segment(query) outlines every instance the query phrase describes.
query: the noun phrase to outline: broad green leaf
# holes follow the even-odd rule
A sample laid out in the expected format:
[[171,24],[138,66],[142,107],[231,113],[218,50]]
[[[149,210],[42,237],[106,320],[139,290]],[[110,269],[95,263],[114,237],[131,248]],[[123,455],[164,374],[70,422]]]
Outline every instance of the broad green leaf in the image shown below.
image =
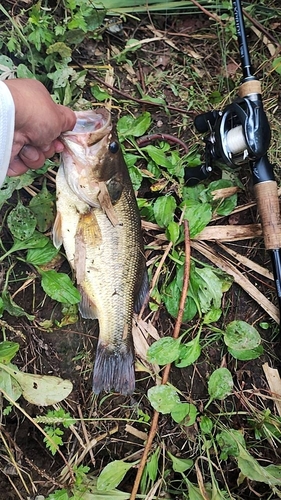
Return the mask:
[[235,320],[237,321],[233,321],[227,325],[224,336],[224,341],[227,346],[234,350],[248,350],[255,349],[261,343],[261,339],[260,335],[256,329],[252,326],[245,322],[240,320]]
[[30,209],[26,207],[19,201],[16,207],[8,214],[7,219],[7,223],[8,227],[12,234],[14,238],[16,238],[22,241],[26,240],[32,236],[35,230],[36,224],[37,223],[36,218],[33,214]]
[[180,350],[178,358],[175,364],[177,367],[181,368],[186,367],[191,365],[199,358],[201,353],[200,338],[200,331],[197,336],[195,338],[188,342],[184,344],[180,345]]
[[155,219],[157,223],[160,227],[166,228],[169,224],[174,218],[174,214],[176,207],[176,202],[174,197],[170,195],[166,196],[162,196],[158,198],[155,202],[153,207]]
[[16,401],[22,394],[22,390],[20,386],[14,377],[11,376],[7,371],[0,368],[0,393],[2,389],[12,401]]
[[141,137],[147,131],[150,126],[151,122],[151,116],[149,112],[145,112],[136,119],[128,115],[126,115],[119,119],[117,123],[117,129],[118,135],[125,137],[131,136],[136,137]]
[[233,211],[237,204],[237,194],[234,194],[224,199],[218,199],[214,200],[213,192],[220,189],[231,187],[233,187],[233,183],[229,180],[225,179],[219,179],[221,180],[211,182],[201,196],[201,200],[203,200],[211,203],[216,213],[220,215],[229,215]]
[[263,345],[259,345],[259,346],[253,349],[240,349],[242,350],[233,349],[229,347],[228,348],[229,353],[236,359],[243,361],[251,360],[256,359],[262,355],[264,351]]
[[[166,288],[162,294],[162,298],[169,313],[172,317],[176,318],[178,314],[179,309],[179,305],[181,294],[181,290],[178,286],[175,278]],[[195,302],[193,298],[189,296],[190,291],[189,290],[185,304],[183,318],[183,322],[189,321],[195,316],[197,312],[197,308]]]
[[99,476],[97,482],[97,489],[101,491],[107,491],[112,489],[118,486],[123,479],[128,470],[129,470],[138,463],[138,461],[129,463],[125,462],[122,460],[115,460],[107,465],[102,471]]
[[155,363],[161,365],[169,364],[176,360],[179,356],[180,350],[180,340],[169,337],[163,337],[152,344],[149,348],[147,354],[147,360],[151,363]]
[[1,256],[0,261],[4,260],[7,256],[14,252],[31,248],[43,248],[50,241],[48,237],[36,231],[35,230],[33,234],[29,239],[22,241],[20,240],[15,238],[12,247],[5,254]]
[[185,200],[180,206],[184,214],[184,218],[188,220],[189,226],[190,238],[194,238],[198,234],[208,225],[212,218],[212,214],[211,205],[207,203],[201,203],[190,200]]
[[36,79],[35,75],[31,72],[29,68],[24,64],[19,64],[17,67],[17,78],[23,78]]
[[200,489],[193,484],[186,478],[186,480],[188,484],[188,499],[191,500],[204,500],[204,499],[200,492]]
[[168,169],[168,170],[173,169],[173,165],[170,158],[167,156],[166,152],[159,148],[152,145],[149,145],[143,148],[142,149],[142,150],[147,152],[150,157],[155,163],[156,165],[164,167]]
[[201,309],[203,313],[207,313],[211,308],[219,309],[221,305],[222,293],[222,288],[221,281],[213,271],[211,268],[205,267],[200,269],[196,268],[195,276],[192,278],[197,280],[199,286],[198,291],[198,295]]
[[212,420],[208,417],[206,416],[202,416],[200,420],[200,430],[201,430],[203,434],[211,434],[213,429],[213,424]]
[[68,380],[64,380],[58,377],[46,375],[31,374],[19,371],[17,367],[11,364],[7,365],[0,363],[0,368],[5,371],[13,378],[14,378],[21,388],[23,397],[30,403],[40,406],[44,406],[56,404],[66,398],[71,392],[73,387],[71,382]]
[[246,444],[242,433],[237,430],[233,429],[227,429],[216,435],[216,440],[221,450],[220,459],[223,460],[227,460],[229,456],[239,457],[239,444],[245,448]]
[[203,323],[205,324],[209,324],[215,322],[217,322],[221,316],[222,312],[223,311],[219,308],[216,308],[212,307],[205,315],[203,319]]
[[208,392],[212,400],[216,399],[223,400],[227,395],[231,394],[233,387],[233,381],[232,376],[230,372],[227,368],[217,368],[211,375],[208,382]]
[[47,245],[45,245],[43,249],[41,248],[33,248],[28,250],[25,261],[35,266],[40,266],[48,263],[58,254],[59,250],[55,248],[52,242],[48,238],[48,242]]
[[54,300],[64,303],[71,304],[77,304],[80,300],[80,294],[76,288],[75,288],[70,279],[69,276],[63,273],[59,273],[54,270],[42,271],[40,268],[39,271],[42,277],[42,282],[41,280],[42,287],[46,294],[50,296]]
[[181,423],[186,426],[190,426],[194,424],[196,420],[197,412],[197,411],[196,407],[192,404],[180,402],[179,402],[174,405],[174,406],[171,411],[171,415],[174,421],[178,423]]
[[193,460],[189,459],[185,459],[176,457],[169,452],[167,452],[168,457],[171,459],[172,463],[172,467],[175,473],[176,472],[182,473],[184,472],[192,467],[194,463]]
[[281,75],[281,57],[278,57],[273,60],[272,65],[273,69],[279,74]]
[[148,398],[153,408],[158,412],[165,414],[170,413],[175,405],[180,401],[178,395],[176,391],[173,387],[166,385],[155,386],[151,387],[148,391]]
[[8,292],[3,290],[2,295],[3,307],[10,315],[18,317],[24,316],[28,318],[30,321],[34,320],[35,316],[27,313],[24,309],[14,302],[12,298]]
[[271,486],[281,486],[281,466],[271,465],[264,467],[261,466],[256,459],[254,459],[246,449],[238,443],[239,452],[238,461],[238,466],[244,476],[251,480],[265,483]]
[[106,92],[97,85],[93,85],[91,88],[91,92],[93,96],[98,100],[96,101],[102,102],[111,97],[109,93],[107,92]]
[[174,221],[171,221],[168,225],[166,229],[165,233],[169,241],[170,241],[175,244],[178,240],[180,235],[180,228],[179,224]]
[[52,226],[54,219],[54,195],[49,192],[46,186],[46,180],[45,178],[41,191],[32,198],[29,204],[30,209],[36,218],[37,222],[36,226],[39,231],[43,233],[47,231]]
[[146,466],[147,468],[148,475],[151,481],[155,482],[155,481],[157,477],[158,469],[159,451],[160,451],[158,447],[153,454],[151,456],[147,462]]
[[0,343],[0,362],[6,364],[8,364],[13,358],[18,351],[19,349],[19,344],[14,342],[8,341],[3,341],[1,342]]

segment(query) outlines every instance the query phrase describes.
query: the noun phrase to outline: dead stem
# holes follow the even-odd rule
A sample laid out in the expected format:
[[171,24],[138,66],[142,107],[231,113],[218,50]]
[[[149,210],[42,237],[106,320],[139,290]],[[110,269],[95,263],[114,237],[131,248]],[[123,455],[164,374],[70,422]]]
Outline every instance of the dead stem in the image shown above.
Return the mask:
[[[185,248],[185,256],[184,273],[183,286],[180,300],[178,313],[173,333],[173,338],[177,339],[179,335],[184,311],[184,307],[188,290],[189,283],[190,263],[190,242],[188,221],[184,219]],[[153,441],[157,432],[158,426],[159,412],[155,411],[153,417],[152,423],[148,437],[138,469],[137,473],[131,494],[130,500],[135,500],[141,479]],[[162,376],[161,384],[166,384],[168,380],[171,367],[171,363],[166,365]]]

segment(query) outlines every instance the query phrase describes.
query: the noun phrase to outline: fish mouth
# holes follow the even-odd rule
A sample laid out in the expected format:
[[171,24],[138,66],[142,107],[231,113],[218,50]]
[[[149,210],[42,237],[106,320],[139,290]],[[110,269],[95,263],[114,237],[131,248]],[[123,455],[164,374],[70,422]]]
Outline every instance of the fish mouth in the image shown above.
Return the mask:
[[89,148],[100,142],[103,138],[107,138],[112,129],[111,116],[110,112],[106,108],[101,108],[98,110],[76,111],[75,113],[77,119],[76,123],[72,131],[68,131],[63,133],[60,138],[65,145],[68,147],[71,141],[86,148]]

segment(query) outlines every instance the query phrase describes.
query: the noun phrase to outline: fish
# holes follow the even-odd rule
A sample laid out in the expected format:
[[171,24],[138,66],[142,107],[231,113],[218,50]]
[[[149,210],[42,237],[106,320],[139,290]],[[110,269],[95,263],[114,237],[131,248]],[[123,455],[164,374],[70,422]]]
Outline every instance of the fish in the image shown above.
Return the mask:
[[60,138],[64,145],[61,162],[56,177],[56,217],[53,228],[53,243],[58,248],[63,246],[68,261],[75,274],[77,286],[81,296],[79,310],[82,317],[89,319],[99,319],[99,335],[93,371],[93,390],[95,394],[114,391],[124,395],[132,394],[135,389],[134,348],[132,334],[133,313],[139,313],[147,299],[149,285],[141,227],[141,221],[133,186],[111,118],[111,114],[105,107],[97,110],[76,111],[77,122],[73,130],[63,133]]

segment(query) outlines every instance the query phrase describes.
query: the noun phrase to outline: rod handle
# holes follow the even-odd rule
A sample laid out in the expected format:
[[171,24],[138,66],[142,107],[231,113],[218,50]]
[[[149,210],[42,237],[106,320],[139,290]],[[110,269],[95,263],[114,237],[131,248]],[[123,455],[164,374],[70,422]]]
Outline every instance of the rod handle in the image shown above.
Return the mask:
[[266,249],[268,250],[281,249],[281,223],[280,210],[277,185],[276,181],[269,180],[269,181],[262,182],[255,184],[254,188],[259,214],[260,214],[263,231],[263,235]]

